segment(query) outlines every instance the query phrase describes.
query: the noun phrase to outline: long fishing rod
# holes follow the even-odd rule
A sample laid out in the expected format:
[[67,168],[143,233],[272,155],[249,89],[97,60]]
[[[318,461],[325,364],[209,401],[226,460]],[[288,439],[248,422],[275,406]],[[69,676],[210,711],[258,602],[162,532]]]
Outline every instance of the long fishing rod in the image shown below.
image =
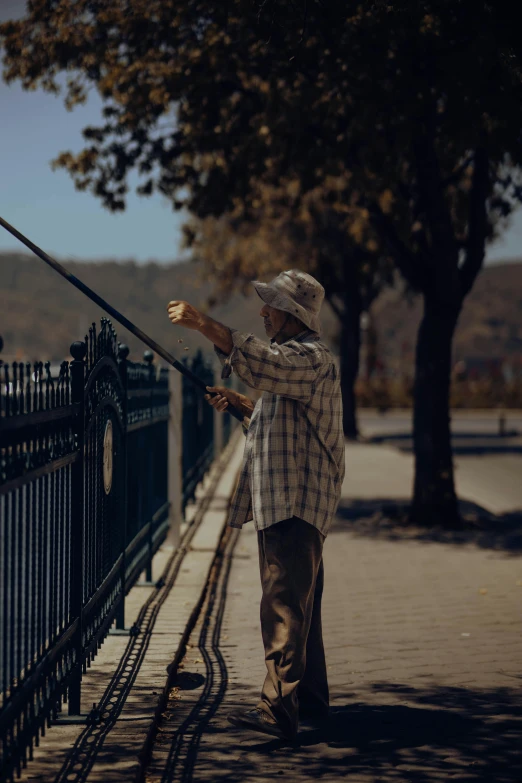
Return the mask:
[[[60,264],[28,239],[0,216],[0,224],[9,232],[25,245],[42,260],[57,272],[96,304],[104,310],[129,331],[137,337],[169,364],[188,378],[198,387],[206,392],[206,384],[190,370],[178,361],[160,345],[137,327],[123,315],[81,281],[69,272]],[[242,422],[244,418],[238,410],[229,403],[226,410],[237,419]]]

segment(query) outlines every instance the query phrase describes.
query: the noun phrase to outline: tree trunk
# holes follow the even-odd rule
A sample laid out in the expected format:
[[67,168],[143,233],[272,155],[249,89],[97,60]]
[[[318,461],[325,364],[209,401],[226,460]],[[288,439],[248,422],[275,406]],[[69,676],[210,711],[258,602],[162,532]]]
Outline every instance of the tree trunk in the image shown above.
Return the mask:
[[344,310],[341,325],[340,358],[340,377],[343,405],[343,430],[346,437],[352,439],[356,439],[358,435],[356,408],[355,385],[359,369],[360,347],[360,325],[361,305],[359,291],[344,291]]
[[452,341],[461,306],[448,307],[424,298],[424,315],[419,331],[416,352],[416,368],[413,427],[414,431],[415,473],[411,518],[416,523],[426,525],[438,524],[447,527],[460,526],[460,518],[454,484],[449,405]]

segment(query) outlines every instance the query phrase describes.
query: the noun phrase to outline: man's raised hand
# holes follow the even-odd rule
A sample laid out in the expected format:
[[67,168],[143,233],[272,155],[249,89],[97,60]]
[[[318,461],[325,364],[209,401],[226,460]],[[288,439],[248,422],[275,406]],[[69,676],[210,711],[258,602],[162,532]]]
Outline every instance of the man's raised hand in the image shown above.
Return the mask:
[[194,330],[199,330],[203,320],[203,314],[186,301],[180,300],[173,300],[168,303],[167,307],[169,319],[173,324]]

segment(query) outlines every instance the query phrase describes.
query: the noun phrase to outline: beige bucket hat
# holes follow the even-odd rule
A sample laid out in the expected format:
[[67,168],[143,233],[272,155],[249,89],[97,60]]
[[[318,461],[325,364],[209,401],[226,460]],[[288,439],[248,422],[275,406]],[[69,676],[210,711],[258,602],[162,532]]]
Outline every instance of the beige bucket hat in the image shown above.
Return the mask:
[[272,307],[290,313],[303,322],[309,329],[320,334],[321,328],[319,316],[321,305],[324,299],[325,291],[323,287],[313,276],[298,269],[292,269],[281,272],[269,284],[254,280],[252,283],[256,291],[262,300]]

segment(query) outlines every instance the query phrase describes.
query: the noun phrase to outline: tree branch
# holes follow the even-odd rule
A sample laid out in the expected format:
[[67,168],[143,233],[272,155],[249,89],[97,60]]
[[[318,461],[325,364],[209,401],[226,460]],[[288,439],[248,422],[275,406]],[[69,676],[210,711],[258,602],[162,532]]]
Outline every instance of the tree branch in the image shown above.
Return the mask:
[[382,286],[377,285],[374,283],[370,283],[367,287],[364,295],[362,298],[362,311],[368,311],[374,301],[381,292]]
[[[325,289],[325,296],[334,312],[342,323],[344,316],[344,309],[334,302],[333,297],[344,289],[335,274],[330,274],[325,277],[324,272],[319,279],[319,280],[323,285]],[[325,264],[325,268],[327,268]]]
[[466,157],[462,164],[459,165],[452,174],[442,181],[442,187],[444,188],[459,181],[461,177],[466,170],[473,161],[474,157],[474,153],[472,153]]
[[343,290],[342,282],[333,269],[331,265],[327,263],[319,263],[316,274],[317,279],[323,286],[325,290],[325,295],[327,298]]
[[436,257],[451,263],[452,255],[456,250],[454,233],[449,209],[444,197],[444,190],[440,176],[439,166],[434,144],[433,132],[425,130],[416,137],[413,145],[416,160],[418,188],[423,211],[425,212],[431,237],[431,246]]
[[374,224],[378,232],[383,238],[389,248],[392,255],[399,269],[405,278],[413,288],[423,290],[426,284],[426,277],[423,269],[414,253],[413,254],[398,235],[391,221],[383,212],[376,202],[370,202],[367,206]]
[[331,294],[325,291],[325,295],[328,302],[333,311],[340,321],[342,322],[344,317],[344,313],[342,309],[338,305],[334,303],[333,297],[335,294]]
[[489,174],[489,156],[486,148],[478,148],[475,153],[475,161],[469,203],[468,236],[466,247],[466,258],[459,271],[462,300],[468,294],[472,287],[476,277],[482,266],[485,253],[485,242],[488,225],[486,205],[490,185]]
[[308,5],[307,0],[304,0],[304,11],[302,25],[302,30],[301,37],[299,42],[300,46],[303,42],[305,34],[307,24],[308,10]]

